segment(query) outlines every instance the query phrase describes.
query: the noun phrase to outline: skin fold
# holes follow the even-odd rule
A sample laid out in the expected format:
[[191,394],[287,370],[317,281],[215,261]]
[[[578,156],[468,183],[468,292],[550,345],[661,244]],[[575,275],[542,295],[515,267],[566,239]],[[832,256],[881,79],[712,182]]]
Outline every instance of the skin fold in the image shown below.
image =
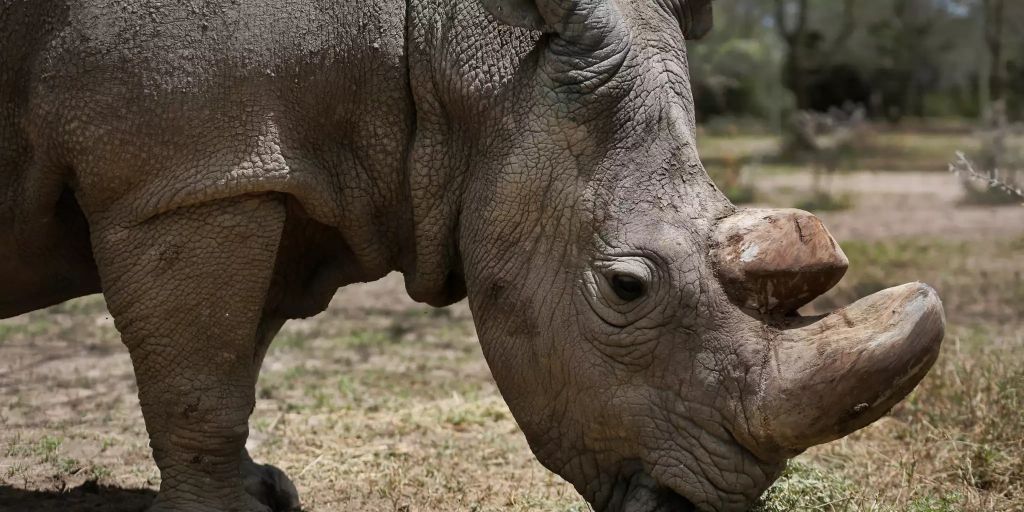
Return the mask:
[[822,318],[798,319],[791,312],[838,282],[848,262],[821,223],[803,211],[740,212],[717,190],[699,161],[685,44],[711,28],[710,0],[336,0],[230,1],[0,0],[0,317],[10,317],[81,295],[102,292],[131,356],[162,487],[151,511],[277,511],[298,509],[297,490],[279,469],[252,461],[244,449],[256,378],[268,345],[285,320],[321,313],[338,287],[402,271],[410,297],[440,307],[468,297],[485,357],[504,397],[540,463],[565,478],[600,512],[745,511],[781,473],[786,460],[814,444],[836,439],[879,418],[918,383],[936,357],[945,321],[935,292],[920,283],[893,288]]

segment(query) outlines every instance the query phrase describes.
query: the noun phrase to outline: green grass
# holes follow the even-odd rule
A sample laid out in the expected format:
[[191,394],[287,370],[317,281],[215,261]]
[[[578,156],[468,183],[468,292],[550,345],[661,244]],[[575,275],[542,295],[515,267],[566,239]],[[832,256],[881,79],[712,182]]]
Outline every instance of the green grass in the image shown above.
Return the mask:
[[789,512],[799,510],[823,510],[827,511],[840,510],[849,510],[856,497],[853,484],[839,476],[827,473],[816,467],[798,462],[791,462],[780,479],[773,485],[751,512]]
[[954,159],[957,150],[973,153],[980,148],[979,139],[969,129],[958,133],[931,133],[884,130],[873,133],[865,143],[856,158],[857,167],[870,170],[910,170],[947,171],[948,163]]
[[[946,171],[957,150],[973,154],[982,148],[979,138],[967,127],[935,132],[895,129],[882,126],[876,126],[867,131],[867,136],[861,141],[845,167],[855,169],[886,171]],[[710,168],[723,162],[738,161],[746,163],[751,161],[786,164],[785,160],[780,160],[781,139],[778,135],[745,133],[712,133],[703,129],[698,136],[698,146],[702,160]]]
[[41,320],[22,323],[6,324],[0,324],[0,343],[9,340],[29,338],[39,336],[48,332],[51,324]]
[[928,238],[905,239],[874,241],[844,241],[841,245],[850,262],[850,270],[837,287],[813,303],[821,310],[831,310],[888,287],[912,281],[922,281],[936,288],[946,307],[947,314],[952,322],[1015,321],[1020,319],[1020,306],[1024,301],[1024,269],[1020,263],[1022,239],[954,241]]
[[697,145],[702,161],[739,160],[765,158],[770,158],[776,155],[779,150],[779,138],[774,135],[748,135],[740,134],[723,136],[719,135],[699,134]]
[[852,196],[848,194],[836,194],[825,192],[817,192],[798,201],[793,207],[812,212],[826,212],[846,210],[852,207],[854,203]]
[[63,439],[59,437],[46,435],[35,444],[34,454],[44,462],[53,462],[57,460],[57,456],[61,446],[63,443]]

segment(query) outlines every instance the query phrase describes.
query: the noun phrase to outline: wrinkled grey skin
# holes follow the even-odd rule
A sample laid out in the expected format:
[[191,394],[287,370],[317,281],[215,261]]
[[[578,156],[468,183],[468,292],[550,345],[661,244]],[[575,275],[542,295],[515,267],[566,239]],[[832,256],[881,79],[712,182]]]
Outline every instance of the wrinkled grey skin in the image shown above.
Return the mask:
[[[134,362],[143,412],[163,482],[152,511],[287,510],[298,506],[295,490],[279,470],[251,462],[244,449],[256,378],[267,345],[285,320],[319,313],[338,287],[402,271],[411,298],[442,307],[468,295],[485,355],[500,389],[541,463],[567,479],[600,511],[745,510],[778,475],[786,459],[807,446],[776,445],[748,418],[765,388],[769,325],[734,305],[717,281],[709,256],[711,232],[734,208],[713,185],[698,160],[684,39],[708,27],[709,3],[695,0],[519,0],[474,2],[451,0],[120,1],[0,0],[0,318],[102,290]],[[624,301],[613,289],[609,276],[625,273],[643,282],[642,297]]]

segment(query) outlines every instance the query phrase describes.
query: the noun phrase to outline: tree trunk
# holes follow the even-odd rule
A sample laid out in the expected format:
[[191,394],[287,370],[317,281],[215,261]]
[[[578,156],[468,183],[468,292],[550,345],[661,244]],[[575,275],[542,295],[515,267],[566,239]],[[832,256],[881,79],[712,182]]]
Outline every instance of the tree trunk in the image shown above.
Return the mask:
[[1004,32],[1005,0],[983,0],[984,12],[984,32],[990,58],[989,81],[989,99],[992,104],[1005,100],[1006,86],[1006,63],[1004,57]]

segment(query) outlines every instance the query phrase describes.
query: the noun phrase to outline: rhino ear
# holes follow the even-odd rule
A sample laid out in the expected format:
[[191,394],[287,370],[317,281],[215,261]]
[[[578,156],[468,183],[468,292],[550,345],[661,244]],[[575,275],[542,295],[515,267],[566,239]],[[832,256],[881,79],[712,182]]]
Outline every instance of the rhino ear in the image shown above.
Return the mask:
[[541,31],[549,31],[544,19],[533,0],[479,0],[482,6],[497,20],[503,24]]
[[682,0],[682,15],[680,20],[684,36],[687,40],[697,40],[703,37],[710,32],[713,26],[713,15],[712,0]]

